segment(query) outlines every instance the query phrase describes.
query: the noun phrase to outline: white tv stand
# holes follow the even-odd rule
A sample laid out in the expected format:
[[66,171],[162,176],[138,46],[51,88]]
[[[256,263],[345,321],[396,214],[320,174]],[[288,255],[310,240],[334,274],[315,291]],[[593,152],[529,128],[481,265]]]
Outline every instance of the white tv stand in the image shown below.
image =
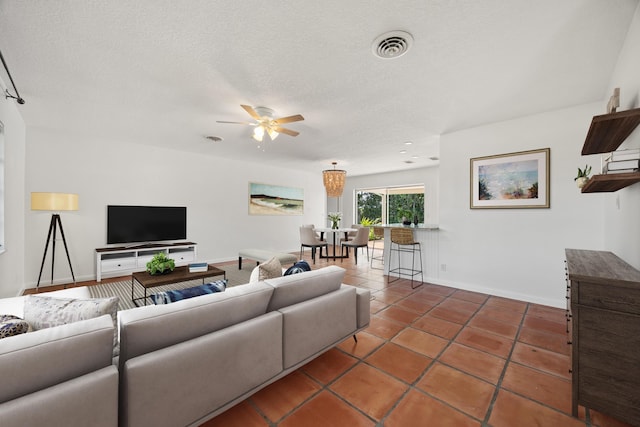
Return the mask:
[[127,275],[137,271],[145,271],[147,262],[151,260],[153,256],[159,252],[164,252],[169,257],[175,260],[176,266],[186,265],[197,260],[197,244],[192,242],[179,242],[181,243],[155,244],[141,244],[132,246],[120,247],[112,247],[96,248],[96,281],[100,282],[103,277],[113,277]]

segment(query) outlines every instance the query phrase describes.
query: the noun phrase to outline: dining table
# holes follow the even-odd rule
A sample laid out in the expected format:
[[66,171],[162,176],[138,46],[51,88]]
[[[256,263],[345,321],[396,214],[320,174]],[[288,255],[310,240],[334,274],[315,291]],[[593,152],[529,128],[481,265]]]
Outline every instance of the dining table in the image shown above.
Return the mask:
[[330,258],[334,260],[342,258],[348,258],[350,255],[342,255],[342,250],[339,256],[336,252],[336,245],[340,237],[340,233],[344,233],[344,240],[346,241],[348,238],[348,233],[357,231],[357,228],[340,228],[320,227],[313,230],[320,233],[320,239],[324,241],[324,236],[327,232],[327,237],[331,234],[332,246],[332,255],[329,255],[328,248],[326,256],[323,256],[321,250],[319,257],[327,259]]

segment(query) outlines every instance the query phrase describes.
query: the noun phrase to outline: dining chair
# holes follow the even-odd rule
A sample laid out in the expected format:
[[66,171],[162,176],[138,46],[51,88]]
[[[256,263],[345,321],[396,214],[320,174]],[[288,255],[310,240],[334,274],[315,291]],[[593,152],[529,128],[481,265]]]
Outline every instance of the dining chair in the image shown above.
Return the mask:
[[341,243],[341,255],[344,256],[344,250],[346,247],[348,257],[349,253],[349,248],[353,248],[355,256],[355,264],[357,265],[358,256],[357,256],[358,248],[366,247],[367,255],[367,260],[369,260],[369,250],[368,246],[369,238],[369,228],[362,226],[357,229],[356,234],[352,240],[346,240]]
[[302,227],[311,228],[314,232],[317,238],[322,241],[325,241],[325,239],[321,237],[321,235],[319,232],[315,231],[315,228],[314,224],[303,224]]
[[364,227],[363,225],[359,224],[353,224],[352,223],[351,228],[355,229],[355,231],[351,231],[347,232],[347,235],[346,240],[352,240],[355,238],[358,229]]
[[328,243],[325,241],[321,241],[316,235],[314,229],[309,227],[301,226],[300,229],[300,241],[301,245],[300,252],[300,259],[304,258],[303,257],[303,251],[305,247],[311,248],[312,258],[314,265],[315,263],[316,248],[320,248],[320,256],[322,256],[322,247],[324,247],[328,256]]

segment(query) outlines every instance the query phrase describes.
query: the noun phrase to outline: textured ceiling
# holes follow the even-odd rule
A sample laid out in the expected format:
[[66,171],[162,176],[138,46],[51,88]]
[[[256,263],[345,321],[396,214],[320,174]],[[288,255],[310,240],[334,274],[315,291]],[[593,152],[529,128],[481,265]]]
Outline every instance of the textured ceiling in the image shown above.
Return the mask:
[[[28,128],[74,135],[101,148],[110,141],[155,145],[174,149],[314,171],[328,168],[333,160],[351,176],[435,165],[430,158],[439,155],[439,135],[452,131],[608,98],[607,86],[639,0],[493,0],[311,1],[113,0],[0,0],[0,46],[25,105],[19,106]],[[215,120],[244,121],[250,118],[239,104],[271,107],[278,117],[302,113],[306,120],[285,126],[301,133],[296,138],[285,135],[258,148],[248,125],[218,124]],[[383,32],[401,30],[413,34],[414,43],[406,55],[387,61],[372,55],[372,41]],[[224,139],[214,143],[204,138],[210,134]],[[0,76],[9,83],[3,69]]]

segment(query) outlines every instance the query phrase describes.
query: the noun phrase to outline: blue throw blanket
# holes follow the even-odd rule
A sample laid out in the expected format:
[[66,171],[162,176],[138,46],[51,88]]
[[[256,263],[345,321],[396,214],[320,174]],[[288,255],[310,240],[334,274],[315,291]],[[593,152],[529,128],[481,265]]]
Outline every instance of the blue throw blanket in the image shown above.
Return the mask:
[[159,292],[150,296],[155,305],[164,304],[168,304],[172,302],[212,293],[222,292],[226,289],[227,279],[219,280],[194,287],[184,289]]

